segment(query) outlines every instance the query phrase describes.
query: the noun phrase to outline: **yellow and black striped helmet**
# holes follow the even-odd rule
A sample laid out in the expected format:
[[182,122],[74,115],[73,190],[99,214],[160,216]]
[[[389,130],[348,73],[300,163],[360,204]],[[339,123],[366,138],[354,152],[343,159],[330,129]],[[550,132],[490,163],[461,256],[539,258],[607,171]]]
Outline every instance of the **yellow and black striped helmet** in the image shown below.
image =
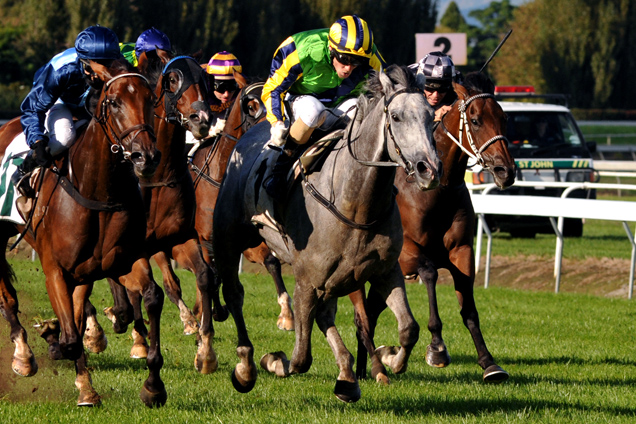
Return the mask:
[[354,55],[368,58],[372,57],[373,35],[366,21],[360,18],[356,15],[348,15],[340,18],[330,27],[329,34],[329,46],[340,53]]

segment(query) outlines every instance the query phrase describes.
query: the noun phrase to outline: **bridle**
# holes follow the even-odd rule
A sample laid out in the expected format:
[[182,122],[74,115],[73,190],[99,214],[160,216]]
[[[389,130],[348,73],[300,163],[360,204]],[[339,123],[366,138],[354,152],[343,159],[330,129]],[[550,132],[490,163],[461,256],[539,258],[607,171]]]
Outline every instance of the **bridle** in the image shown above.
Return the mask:
[[106,97],[107,92],[115,80],[127,77],[137,77],[143,79],[150,89],[149,81],[142,75],[137,73],[125,73],[116,76],[105,83],[104,90],[104,99],[100,106],[100,114],[94,116],[95,120],[99,123],[105,134],[107,139],[111,144],[110,149],[112,153],[116,154],[121,152],[125,160],[130,160],[132,153],[124,147],[123,142],[131,133],[135,139],[142,131],[147,131],[152,139],[155,140],[154,128],[148,124],[138,124],[126,129],[118,134],[111,123],[109,117],[109,111],[108,106],[110,102]]
[[[485,169],[489,169],[489,167],[484,160],[482,154],[489,146],[499,140],[504,140],[508,145],[508,139],[503,135],[497,135],[486,141],[478,148],[474,142],[472,134],[470,130],[469,122],[466,111],[471,102],[480,98],[495,98],[493,94],[487,93],[480,93],[468,98],[468,99],[459,101],[458,109],[460,114],[459,127],[459,139],[455,138],[447,129],[444,123],[444,116],[441,121],[442,128],[446,135],[462,150],[479,165]],[[472,152],[463,146],[463,139],[464,129],[465,131],[467,141],[472,150]]]
[[[366,166],[393,167],[403,166],[407,175],[407,181],[414,176],[415,170],[412,162],[406,159],[403,154],[400,146],[394,137],[391,126],[391,118],[388,109],[390,104],[398,95],[408,93],[423,93],[422,90],[416,87],[412,87],[396,91],[389,98],[385,98],[384,105],[385,122],[384,139],[384,147],[385,151],[388,151],[387,141],[389,137],[393,143],[396,152],[403,164],[401,164],[391,161],[366,161],[358,159],[352,151],[351,135],[351,131],[347,131],[347,144],[350,155],[359,163]],[[358,111],[356,108],[356,116]],[[353,121],[357,120],[354,117]]]
[[[167,122],[176,123],[187,129],[190,122],[179,110],[177,106],[180,99],[190,86],[198,84],[206,90],[207,85],[203,81],[201,76],[203,70],[195,59],[190,56],[177,56],[170,60],[164,67],[162,73],[162,77],[161,90],[156,103],[155,108],[159,105],[163,97],[164,100],[164,108],[167,115],[163,117],[157,116]],[[182,83],[177,92],[173,93],[166,89],[166,78],[169,72],[176,72],[182,77]],[[186,62],[181,63],[179,62],[186,59]],[[203,94],[207,96],[207,92]]]

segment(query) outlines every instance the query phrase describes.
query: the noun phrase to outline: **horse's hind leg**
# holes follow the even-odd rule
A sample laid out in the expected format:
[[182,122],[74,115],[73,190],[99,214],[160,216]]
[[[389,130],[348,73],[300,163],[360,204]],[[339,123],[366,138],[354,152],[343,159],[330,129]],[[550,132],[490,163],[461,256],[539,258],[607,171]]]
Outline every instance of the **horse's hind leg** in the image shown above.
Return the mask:
[[[101,398],[93,387],[87,364],[87,358],[83,349],[81,353],[75,360],[76,377],[75,382],[75,387],[80,391],[77,403],[78,406],[96,406],[101,404]],[[92,291],[92,283],[86,285],[76,286],[73,292],[73,305],[75,324],[78,329],[80,334],[86,336],[86,331],[89,325],[88,318],[85,313],[95,313],[95,309],[88,299]]]
[[149,407],[161,406],[165,404],[167,397],[165,386],[160,376],[160,371],[163,365],[163,359],[160,347],[160,321],[164,298],[163,292],[153,279],[149,262],[145,259],[139,259],[134,264],[131,273],[119,278],[119,282],[132,292],[140,293],[143,297],[144,304],[150,325],[150,332],[149,337],[151,342],[146,360],[149,371],[149,375],[143,385],[140,396],[145,405]]
[[[10,339],[15,345],[15,349],[12,360],[12,369],[16,374],[27,377],[35,375],[38,369],[33,352],[28,344],[26,331],[21,324],[18,318],[19,304],[16,291],[12,283],[14,277],[11,269],[6,259],[4,249],[0,255],[0,311],[10,326]],[[6,247],[6,238],[5,243],[1,245]]]
[[85,304],[86,328],[84,335],[83,342],[86,349],[93,353],[102,353],[106,348],[108,342],[102,327],[97,320],[97,314],[94,306],[89,299],[86,299]]
[[163,285],[169,300],[177,306],[180,312],[180,318],[184,326],[184,335],[190,335],[195,334],[199,331],[199,326],[194,315],[184,302],[182,298],[182,293],[179,279],[172,268],[168,255],[164,252],[159,252],[153,256],[162,273],[163,279]]
[[133,322],[134,318],[134,308],[129,299],[126,289],[117,283],[113,279],[109,278],[107,280],[109,284],[110,290],[113,297],[113,306],[105,308],[104,312],[107,317],[112,323],[113,331],[118,334],[122,334],[126,332],[129,324]]
[[[410,355],[419,337],[419,326],[415,320],[407,300],[403,277],[399,265],[396,263],[392,271],[384,277],[372,278],[368,299],[368,307],[371,323],[375,324],[379,315],[376,311],[381,311],[386,303],[397,319],[399,336],[400,348],[390,347],[380,347],[376,349],[376,353],[380,358],[383,364],[387,366],[396,374],[402,373],[406,371]],[[376,325],[372,325],[373,330]],[[371,317],[372,310],[374,315]]]
[[215,372],[218,366],[217,357],[213,347],[213,341],[214,331],[212,319],[212,307],[209,293],[212,287],[215,283],[215,278],[214,274],[209,266],[204,260],[196,240],[192,239],[182,245],[173,247],[173,256],[180,265],[194,273],[196,277],[198,298],[200,299],[201,324],[198,330],[197,342],[198,346],[197,353],[194,360],[195,367],[200,373],[205,374]]
[[426,361],[428,365],[439,368],[448,366],[451,362],[451,358],[443,340],[442,333],[443,324],[439,315],[436,289],[436,285],[438,278],[438,271],[434,264],[426,258],[421,258],[418,269],[418,273],[422,282],[426,285],[429,304],[429,314],[428,329],[432,336],[431,343],[427,346],[426,357]]
[[[338,399],[344,402],[355,402],[360,399],[361,393],[358,381],[353,370],[353,366],[354,358],[344,344],[340,335],[335,326],[335,318],[337,307],[337,298],[332,298],[325,302],[319,304],[316,316],[316,322],[323,333],[324,333],[336,359],[337,364],[340,370],[335,387],[334,393]],[[296,348],[291,362],[293,364],[296,353]]]
[[466,246],[461,249],[457,249],[451,253],[450,258],[455,267],[450,270],[454,280],[456,294],[461,308],[460,312],[465,326],[470,332],[478,354],[478,363],[484,371],[483,377],[484,381],[497,383],[508,379],[509,374],[499,366],[495,362],[492,356],[486,346],[480,327],[479,318],[475,302],[473,289],[474,283],[474,253],[472,247]]
[[349,297],[353,305],[354,311],[354,318],[357,330],[356,334],[358,346],[356,368],[356,378],[361,379],[366,379],[367,353],[371,359],[372,365],[371,376],[378,382],[384,384],[389,384],[390,382],[385,369],[380,359],[375,352],[375,345],[373,341],[373,332],[372,327],[375,328],[377,321],[377,313],[375,323],[371,324],[366,308],[366,296],[363,288],[350,294]]
[[278,298],[278,303],[281,309],[277,322],[277,327],[282,330],[290,331],[294,331],[294,317],[291,298],[288,293],[282,276],[281,265],[280,261],[275,257],[270,249],[264,243],[254,249],[249,249],[244,252],[245,258],[251,261],[263,264],[273,278],[276,287]]

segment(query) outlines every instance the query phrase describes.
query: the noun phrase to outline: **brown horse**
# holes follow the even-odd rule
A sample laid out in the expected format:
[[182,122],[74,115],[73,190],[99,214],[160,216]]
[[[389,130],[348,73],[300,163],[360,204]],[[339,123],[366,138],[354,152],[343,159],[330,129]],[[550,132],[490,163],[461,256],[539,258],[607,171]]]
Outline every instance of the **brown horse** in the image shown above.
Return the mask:
[[[110,69],[97,65],[92,67],[104,84],[93,119],[68,152],[68,156],[57,160],[53,168],[44,172],[32,216],[26,227],[4,222],[0,223],[0,242],[6,245],[9,238],[18,231],[25,231],[25,239],[38,252],[46,279],[47,292],[61,329],[60,347],[63,357],[75,361],[76,371],[75,385],[80,390],[78,405],[95,405],[100,403],[100,397],[92,386],[81,338],[86,328],[85,305],[94,281],[105,278],[113,278],[129,290],[143,296],[150,325],[151,344],[147,359],[149,374],[139,396],[147,406],[164,405],[168,396],[160,376],[163,360],[160,347],[160,319],[164,296],[162,291],[154,281],[144,246],[145,213],[136,178],[148,178],[155,172],[160,156],[156,148],[153,127],[153,107],[155,96],[146,78],[137,73],[124,59],[114,62]],[[24,376],[33,375],[37,369],[33,354],[27,344],[26,333],[17,318],[18,304],[10,266],[3,251],[0,258],[0,310],[11,326],[11,339],[16,345],[12,366],[15,372]],[[18,118],[0,128],[0,148],[3,155],[8,145],[22,129]]]
[[[229,157],[237,142],[248,129],[265,118],[265,109],[260,99],[263,83],[255,83],[248,86],[244,78],[236,72],[235,76],[240,88],[236,101],[228,111],[224,132],[216,138],[210,140],[197,149],[192,158],[190,167],[192,176],[195,182],[197,204],[196,210],[195,225],[206,262],[213,264],[212,249],[212,240],[213,216],[220,185],[225,173]],[[275,282],[278,295],[278,300],[281,310],[277,323],[278,328],[289,331],[293,329],[293,313],[291,301],[282,278],[280,261],[275,257],[264,242],[258,246],[246,250],[242,253],[247,260],[265,266]]]
[[[158,49],[140,55],[138,68],[148,78],[158,98],[155,108],[155,128],[157,139],[157,147],[162,153],[162,159],[154,175],[148,178],[139,178],[147,217],[146,236],[146,247],[148,252],[157,263],[162,273],[164,288],[169,299],[179,308],[185,334],[197,334],[198,348],[194,361],[195,367],[201,374],[216,371],[217,362],[212,345],[213,330],[212,326],[210,293],[214,292],[214,272],[203,258],[194,226],[195,202],[194,186],[185,160],[186,130],[190,130],[197,139],[207,137],[211,122],[210,106],[207,102],[207,83],[202,69],[195,58],[188,56],[173,57],[171,53]],[[146,356],[147,344],[145,340],[146,332],[139,306],[141,300],[133,293],[127,294],[111,282],[111,289],[115,302],[113,307],[106,310],[116,332],[124,332],[130,320],[131,307],[127,297],[131,300],[134,319],[132,357],[142,358]],[[201,325],[183,301],[180,282],[170,263],[171,258],[196,275],[197,293],[201,303]]]
[[[469,158],[491,172],[497,185],[502,189],[511,186],[515,179],[515,163],[507,148],[506,129],[506,117],[493,95],[494,87],[491,81],[481,73],[467,74],[464,85],[453,84],[458,99],[435,130],[434,135],[444,171],[440,186],[432,190],[422,192],[405,183],[404,174],[399,171],[394,182],[398,189],[397,202],[400,210],[404,236],[404,243],[399,260],[402,271],[407,280],[419,277],[427,287],[430,313],[428,328],[432,335],[432,342],[427,348],[426,361],[430,366],[445,367],[450,363],[450,357],[442,338],[442,323],[438,313],[436,292],[435,288],[440,268],[448,269],[452,275],[463,321],[470,332],[478,354],[478,362],[484,371],[483,380],[490,382],[498,382],[508,379],[508,373],[496,364],[485,343],[481,331],[473,291],[475,274],[473,245],[475,216],[470,197],[464,178]],[[370,295],[367,306],[372,330],[375,326],[379,312],[384,306]],[[360,378],[366,373],[366,349],[358,351],[358,365],[357,372]],[[357,310],[363,311],[363,294],[359,292],[350,296]]]

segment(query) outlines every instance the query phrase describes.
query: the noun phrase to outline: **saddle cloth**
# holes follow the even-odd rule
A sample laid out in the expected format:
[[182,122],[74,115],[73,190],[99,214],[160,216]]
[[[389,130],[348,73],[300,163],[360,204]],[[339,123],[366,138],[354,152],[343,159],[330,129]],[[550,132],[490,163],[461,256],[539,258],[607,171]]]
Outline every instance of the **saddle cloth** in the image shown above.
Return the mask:
[[23,160],[25,155],[30,149],[26,143],[26,139],[24,133],[20,133],[9,145],[6,150],[0,166],[0,220],[9,221],[16,224],[23,225],[25,222],[16,205],[16,200],[20,197],[11,181],[11,177]]
[[[251,220],[253,224],[266,226],[280,232],[281,228],[274,218],[274,203],[272,198],[266,193],[262,183],[269,177],[279,153],[265,146],[264,147],[259,158],[255,163],[252,170],[248,178],[246,194],[250,199],[254,199],[254,205],[255,209]],[[336,142],[342,138],[344,131],[338,130],[322,138],[311,145],[300,157],[294,164],[287,177],[288,181],[288,188],[300,176],[302,167],[302,172],[306,175],[319,170],[322,163],[322,159],[328,156]]]

